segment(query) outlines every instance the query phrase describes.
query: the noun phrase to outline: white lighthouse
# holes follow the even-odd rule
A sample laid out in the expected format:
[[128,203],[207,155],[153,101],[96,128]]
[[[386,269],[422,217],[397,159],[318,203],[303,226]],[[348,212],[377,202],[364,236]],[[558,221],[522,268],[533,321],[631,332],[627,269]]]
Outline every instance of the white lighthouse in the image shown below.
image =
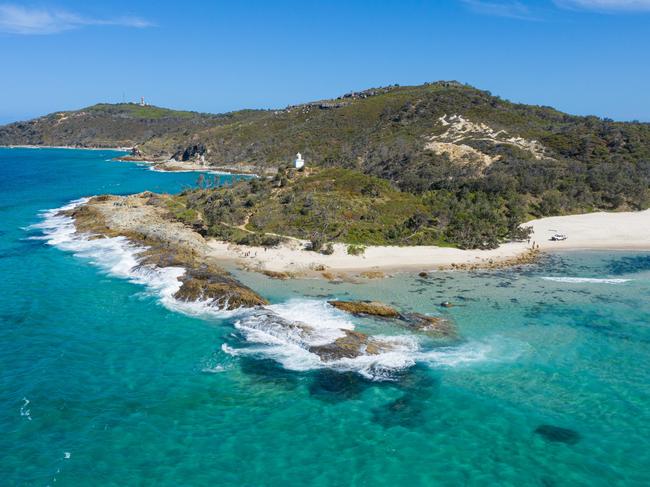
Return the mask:
[[297,153],[296,158],[294,162],[294,165],[296,169],[300,169],[304,167],[305,162],[303,158],[302,157],[301,153]]

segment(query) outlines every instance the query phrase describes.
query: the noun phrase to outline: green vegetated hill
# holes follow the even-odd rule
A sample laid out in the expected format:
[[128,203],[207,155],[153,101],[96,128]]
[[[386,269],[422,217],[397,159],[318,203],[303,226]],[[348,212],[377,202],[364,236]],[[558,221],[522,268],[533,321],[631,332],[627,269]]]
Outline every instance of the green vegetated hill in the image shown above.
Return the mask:
[[415,194],[397,189],[386,180],[350,169],[332,168],[297,171],[292,168],[282,168],[274,178],[257,178],[239,181],[229,187],[212,187],[201,177],[197,189],[185,191],[171,200],[170,209],[176,218],[194,227],[205,235],[242,244],[259,245],[274,245],[284,236],[310,240],[313,250],[327,251],[331,243],[340,242],[356,245],[452,245],[468,248],[491,248],[503,240],[526,238],[527,232],[519,228],[525,206],[516,194],[510,199],[498,197],[491,199],[480,193],[472,193],[460,198],[453,192],[445,190]]
[[[517,224],[529,217],[602,210],[644,209],[650,205],[650,124],[616,122],[596,117],[571,116],[550,108],[512,103],[480,90],[454,82],[439,82],[416,86],[391,86],[347,94],[338,98],[293,106],[280,110],[246,110],[220,115],[209,115],[133,105],[98,105],[84,110],[52,114],[36,120],[0,127],[0,144],[38,144],[96,146],[137,145],[136,156],[148,159],[204,160],[213,166],[252,166],[271,173],[288,164],[296,152],[304,153],[308,167],[349,169],[346,179],[360,178],[357,186],[364,186],[369,175],[390,182],[385,188],[416,205],[401,225],[417,214],[408,231],[386,234],[378,240],[365,233],[368,242],[395,242],[444,241],[463,246],[492,246],[504,238],[510,238]],[[358,224],[338,236],[354,242]],[[349,198],[335,201],[342,213],[348,205]],[[320,189],[303,189],[317,202]],[[305,183],[300,179],[289,185],[299,192]],[[377,223],[384,210],[369,212]],[[321,229],[321,233],[329,237],[339,230]],[[272,228],[270,223],[259,228]]]
[[142,106],[131,103],[123,104],[99,104],[76,111],[56,112],[40,118],[24,122],[18,122],[0,127],[0,145],[38,145],[92,147],[132,147],[154,138],[169,138],[177,134],[189,134],[221,123],[227,117],[192,112],[178,111],[150,106]]

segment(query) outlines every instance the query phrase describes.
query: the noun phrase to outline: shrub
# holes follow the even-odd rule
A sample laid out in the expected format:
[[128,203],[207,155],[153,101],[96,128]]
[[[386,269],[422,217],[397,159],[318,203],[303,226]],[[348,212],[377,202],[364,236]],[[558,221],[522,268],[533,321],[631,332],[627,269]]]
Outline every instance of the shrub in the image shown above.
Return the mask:
[[332,243],[329,243],[324,246],[323,247],[320,252],[324,255],[332,255],[334,252],[334,247]]
[[375,197],[379,197],[381,194],[381,189],[378,184],[374,183],[368,183],[368,184],[364,186],[361,190],[361,192],[364,196]]
[[235,243],[242,245],[254,246],[258,245],[259,241],[258,237],[256,234],[252,234],[246,233],[246,234],[239,236],[235,238]]
[[347,253],[350,255],[356,255],[354,256],[363,255],[365,252],[365,246],[361,245],[348,245],[347,249]]
[[320,251],[325,243],[322,236],[317,234],[313,234],[310,239],[310,243],[309,250],[316,252]]
[[280,237],[272,235],[264,235],[261,239],[260,244],[264,247],[275,247],[280,244],[282,240]]

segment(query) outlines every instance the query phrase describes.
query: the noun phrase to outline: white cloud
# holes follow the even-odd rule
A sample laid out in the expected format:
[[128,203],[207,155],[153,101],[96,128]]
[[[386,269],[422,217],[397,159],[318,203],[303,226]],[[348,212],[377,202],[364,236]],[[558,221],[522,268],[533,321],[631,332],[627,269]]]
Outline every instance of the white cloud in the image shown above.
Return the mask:
[[22,6],[10,4],[0,4],[0,32],[15,34],[34,35],[52,34],[93,25],[109,25],[142,28],[154,25],[146,20],[134,17],[124,17],[109,19],[100,19],[88,17],[66,11],[41,8],[27,8]]
[[605,12],[644,12],[642,11],[650,12],[650,0],[555,0],[556,5],[564,8],[585,10],[589,10]]
[[470,10],[479,14],[525,20],[539,20],[527,5],[518,1],[496,1],[474,0],[461,0],[464,5]]

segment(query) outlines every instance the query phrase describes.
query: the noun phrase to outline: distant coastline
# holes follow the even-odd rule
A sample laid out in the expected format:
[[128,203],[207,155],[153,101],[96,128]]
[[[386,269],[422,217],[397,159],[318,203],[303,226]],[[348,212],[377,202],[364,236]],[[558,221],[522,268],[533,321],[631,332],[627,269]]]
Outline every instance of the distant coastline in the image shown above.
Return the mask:
[[69,146],[62,146],[40,145],[0,145],[0,148],[19,149],[63,149],[86,150],[109,151],[124,152],[128,152],[132,150],[132,147],[91,147]]
[[[118,157],[114,160],[121,162],[128,162],[146,164],[150,166],[151,170],[162,172],[204,172],[213,174],[249,176],[257,176],[257,173],[243,169],[239,170],[235,167],[229,167],[211,166],[192,162],[168,160],[161,161],[149,160],[145,158],[133,158],[128,155],[123,157]],[[11,149],[50,149],[83,150],[125,152],[129,153],[134,149],[131,147],[95,147],[61,146],[29,145],[0,145],[0,148]]]

